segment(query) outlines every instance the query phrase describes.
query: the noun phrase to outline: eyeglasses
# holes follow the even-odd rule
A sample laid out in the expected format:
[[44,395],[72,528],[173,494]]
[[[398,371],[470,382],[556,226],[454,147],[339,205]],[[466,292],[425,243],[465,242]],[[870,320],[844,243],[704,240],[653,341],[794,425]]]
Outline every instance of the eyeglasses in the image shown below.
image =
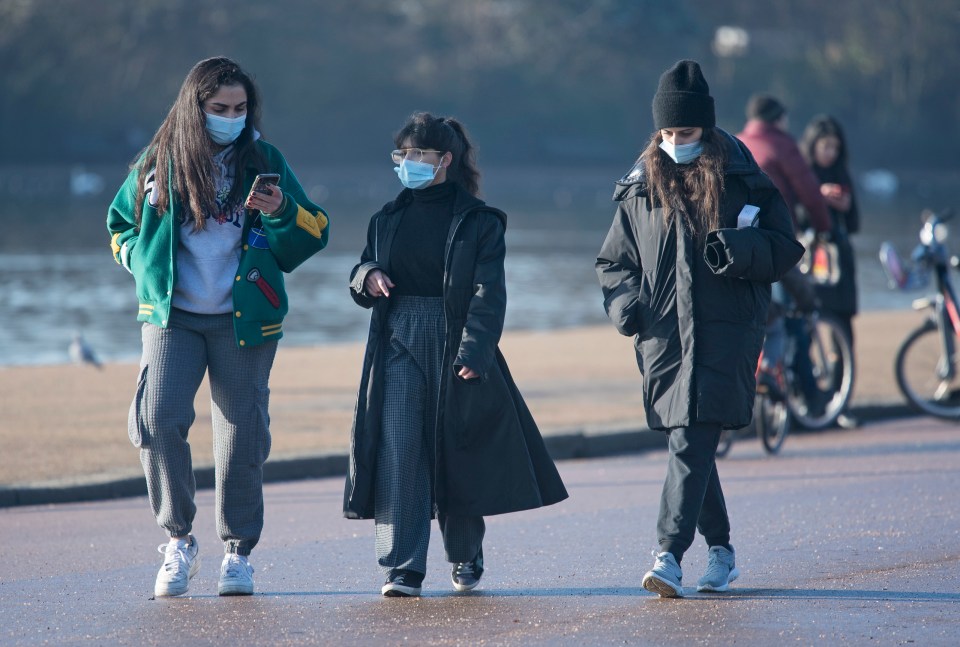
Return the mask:
[[391,153],[391,158],[393,162],[399,165],[405,159],[415,162],[421,162],[423,158],[424,153],[434,153],[443,154],[443,151],[429,149],[411,148],[395,149]]

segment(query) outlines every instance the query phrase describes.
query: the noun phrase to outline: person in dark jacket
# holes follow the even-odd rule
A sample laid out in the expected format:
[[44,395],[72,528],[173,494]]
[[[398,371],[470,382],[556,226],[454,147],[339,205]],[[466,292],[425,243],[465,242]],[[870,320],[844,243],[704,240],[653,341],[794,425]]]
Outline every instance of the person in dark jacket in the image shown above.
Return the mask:
[[[807,125],[800,143],[801,152],[820,183],[820,190],[829,208],[831,223],[829,235],[815,245],[810,271],[821,310],[832,314],[841,324],[852,346],[854,338],[852,320],[857,312],[857,295],[855,253],[849,237],[860,229],[859,213],[848,166],[848,150],[843,130],[838,120],[826,115],[817,115]],[[860,425],[855,418],[844,411],[837,420],[842,427],[851,428]]]
[[854,251],[848,235],[859,232],[859,213],[848,168],[846,140],[841,126],[834,118],[826,115],[818,115],[808,124],[801,140],[801,151],[819,182],[821,193],[829,207],[831,220],[829,238],[838,252],[837,276],[814,276],[816,292],[820,300],[822,309],[829,312],[842,322],[852,343],[853,338],[852,319],[857,312],[857,295]]
[[504,264],[506,215],[477,198],[479,174],[474,161],[474,149],[460,122],[416,112],[396,135],[392,158],[404,190],[372,217],[362,258],[351,274],[350,293],[359,306],[373,308],[353,426],[349,467],[344,496],[344,515],[349,518],[375,518],[377,562],[387,577],[381,593],[388,597],[419,596],[425,572],[431,517],[438,519],[455,590],[464,591],[476,588],[484,569],[482,545],[485,529],[483,517],[553,504],[568,497],[563,483],[498,348],[506,307]]
[[661,497],[657,529],[659,548],[653,569],[644,575],[643,587],[664,597],[683,597],[681,562],[698,529],[708,544],[708,567],[697,588],[701,591],[725,591],[739,573],[730,539],[730,525],[715,462],[715,453],[722,430],[744,427],[751,421],[755,391],[755,372],[763,338],[771,285],[799,260],[804,248],[795,240],[789,212],[779,193],[742,143],[715,125],[714,101],[697,62],[683,59],[662,74],[653,102],[654,134],[630,172],[617,183],[614,199],[620,204],[596,262],[606,312],[620,333],[634,337],[638,365],[642,375],[647,426],[667,432],[669,449],[668,470]]

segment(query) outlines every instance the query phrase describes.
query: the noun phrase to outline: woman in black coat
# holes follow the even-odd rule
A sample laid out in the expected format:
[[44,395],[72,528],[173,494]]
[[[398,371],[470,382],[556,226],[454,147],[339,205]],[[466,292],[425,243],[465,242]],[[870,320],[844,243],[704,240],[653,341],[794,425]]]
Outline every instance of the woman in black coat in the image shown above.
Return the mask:
[[852,319],[857,312],[857,296],[855,254],[848,235],[859,232],[860,224],[859,213],[848,166],[848,151],[842,127],[834,118],[820,114],[808,124],[801,140],[801,151],[820,182],[820,191],[828,205],[831,217],[831,228],[828,241],[824,246],[824,251],[829,257],[831,271],[821,273],[816,265],[812,269],[816,292],[821,302],[821,309],[832,314],[842,322],[852,344],[853,340]]
[[504,268],[506,215],[477,198],[479,174],[475,166],[473,147],[458,121],[417,112],[397,134],[392,158],[404,190],[372,217],[361,261],[351,272],[350,293],[359,305],[373,310],[352,431],[350,462],[344,498],[344,514],[349,518],[375,518],[377,560],[387,579],[381,591],[385,597],[419,596],[425,571],[431,517],[438,518],[455,590],[474,589],[483,573],[484,516],[535,508],[563,500],[567,494],[534,421],[512,379],[498,347],[506,308]]
[[715,126],[714,103],[697,62],[681,61],[663,74],[653,101],[654,135],[632,170],[619,183],[614,197],[620,204],[596,263],[607,313],[622,334],[635,337],[638,365],[644,377],[644,402],[648,426],[668,433],[669,459],[657,526],[659,547],[654,568],[643,577],[643,587],[664,597],[683,596],[681,561],[699,529],[709,547],[707,572],[697,585],[700,591],[724,591],[738,575],[726,509],[714,458],[721,430],[743,427],[751,421],[755,389],[755,371],[763,339],[771,285],[799,260],[804,250],[794,237],[792,222],[784,200],[741,142]]
[[[859,212],[848,165],[848,148],[842,127],[835,118],[825,115],[818,115],[807,125],[800,143],[801,151],[820,183],[820,190],[828,206],[831,218],[831,228],[828,236],[812,245],[809,271],[822,311],[832,314],[842,325],[852,347],[854,342],[852,320],[858,311],[855,252],[849,236],[860,230]],[[837,422],[841,427],[852,428],[859,426],[859,419],[844,411],[838,417]]]

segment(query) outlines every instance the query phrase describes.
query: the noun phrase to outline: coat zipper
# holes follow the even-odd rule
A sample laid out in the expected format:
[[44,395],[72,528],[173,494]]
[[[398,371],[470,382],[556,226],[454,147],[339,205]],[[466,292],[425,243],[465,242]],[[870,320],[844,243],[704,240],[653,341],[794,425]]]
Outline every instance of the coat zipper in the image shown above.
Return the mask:
[[433,515],[439,517],[439,511],[437,493],[437,483],[440,472],[438,445],[441,431],[440,424],[441,393],[446,367],[443,361],[446,357],[448,348],[447,341],[448,337],[447,332],[448,323],[446,312],[446,299],[448,272],[451,260],[452,250],[452,244],[455,239],[461,225],[467,214],[464,214],[458,218],[448,239],[445,252],[445,260],[442,291],[443,291],[444,344],[442,354],[442,370],[435,411],[434,436],[434,463],[433,496]]

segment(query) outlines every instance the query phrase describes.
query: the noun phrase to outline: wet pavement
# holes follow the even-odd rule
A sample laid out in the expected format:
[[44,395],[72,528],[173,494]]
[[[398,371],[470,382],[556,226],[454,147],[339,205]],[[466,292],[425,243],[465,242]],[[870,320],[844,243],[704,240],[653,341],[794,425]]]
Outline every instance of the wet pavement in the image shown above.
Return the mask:
[[162,557],[154,549],[165,538],[153,521],[144,497],[89,503],[0,509],[3,555],[0,561],[0,645],[307,645],[311,644],[536,645],[540,644],[761,645],[801,644],[960,645],[960,426],[915,417],[872,424],[857,430],[790,436],[778,457],[765,456],[757,439],[741,440],[719,466],[731,516],[741,576],[728,594],[696,594],[694,586],[705,565],[706,549],[699,537],[683,561],[687,598],[663,601],[641,589],[640,580],[652,562],[659,491],[665,471],[665,452],[559,463],[572,498],[551,508],[490,518],[484,548],[487,571],[477,592],[454,594],[436,528],[422,599],[382,599],[373,548],[373,524],[341,519],[342,478],[282,483],[266,487],[266,532],[252,556],[258,593],[248,598],[217,598],[216,581],[221,553],[214,529],[212,491],[200,491],[195,529],[203,564],[186,597],[153,600],[152,583]]

